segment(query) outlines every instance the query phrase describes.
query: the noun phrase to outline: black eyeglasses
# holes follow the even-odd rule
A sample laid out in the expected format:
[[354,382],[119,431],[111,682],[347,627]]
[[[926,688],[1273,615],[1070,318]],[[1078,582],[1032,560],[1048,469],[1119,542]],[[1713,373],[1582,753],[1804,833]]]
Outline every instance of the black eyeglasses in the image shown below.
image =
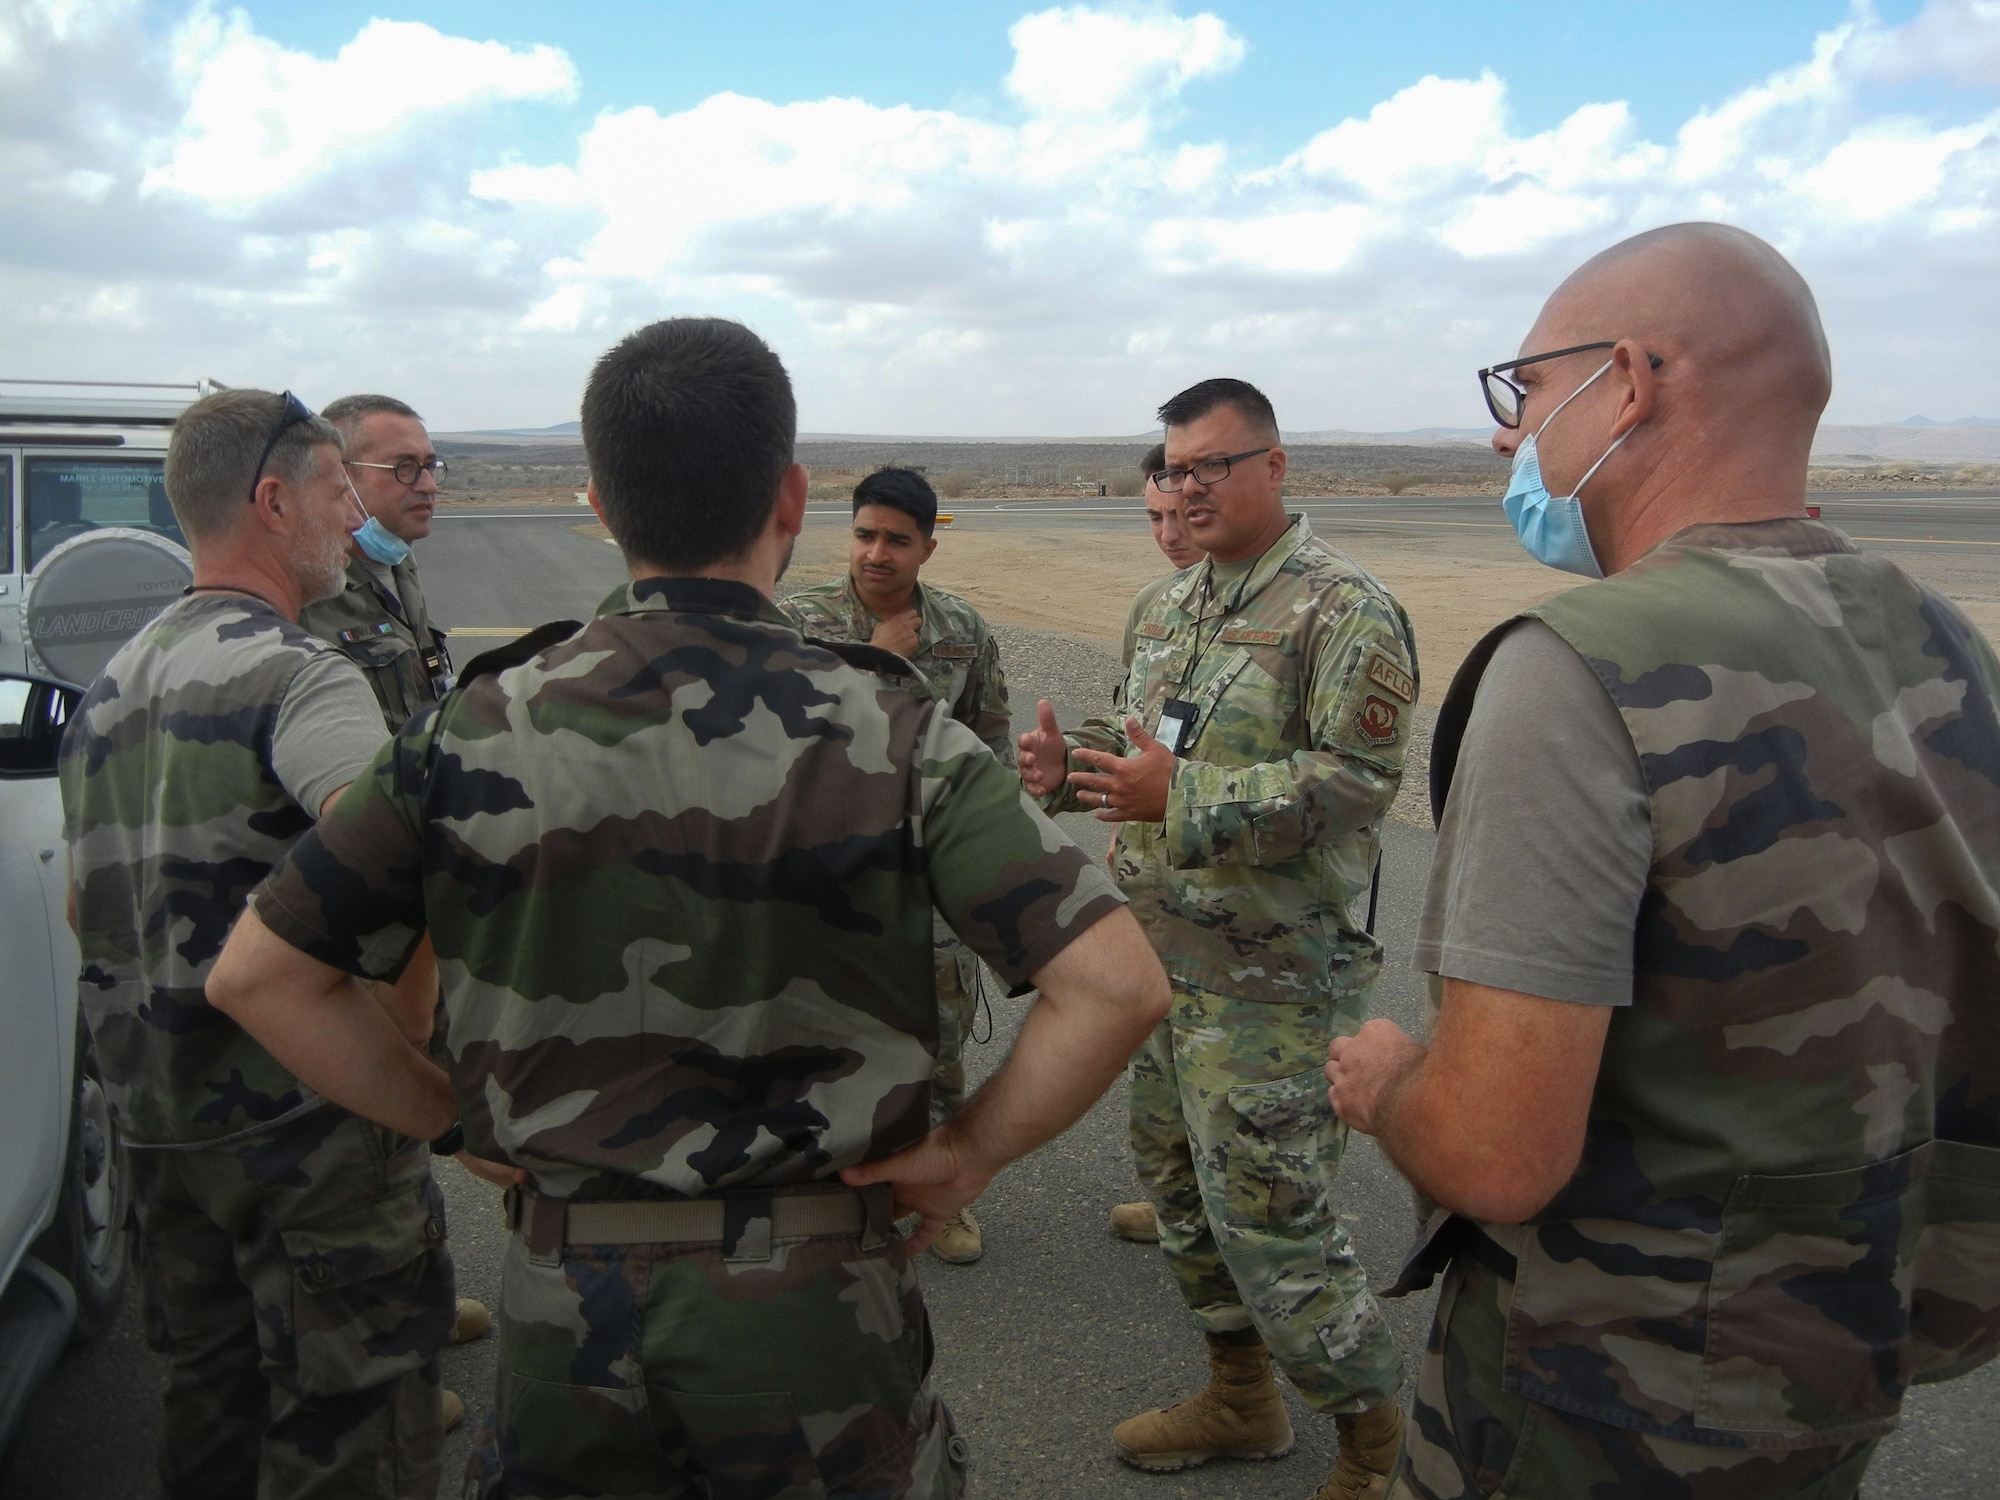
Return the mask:
[[444,459],[435,456],[428,460],[420,461],[412,457],[406,457],[393,464],[352,460],[343,460],[348,466],[376,468],[391,471],[399,483],[413,487],[422,472],[430,472],[434,479],[440,479],[448,473],[448,466]]
[[1177,493],[1189,475],[1205,487],[1221,483],[1229,475],[1233,462],[1272,451],[1269,445],[1222,457],[1203,460],[1188,468],[1168,468],[1153,472],[1151,479],[1156,488],[1165,493]]
[[[1506,377],[1506,373],[1533,364],[1588,351],[1616,348],[1616,341],[1599,341],[1557,350],[1500,363],[1480,370],[1478,376],[1486,403],[1496,423],[1509,430],[1519,426],[1527,393],[1526,389]],[[1657,369],[1664,363],[1659,355],[1648,355],[1650,367]]]
[[315,420],[317,415],[302,403],[294,394],[287,390],[282,394],[283,404],[280,420],[263,446],[253,476],[249,499],[253,503],[267,463],[277,444],[292,426]]

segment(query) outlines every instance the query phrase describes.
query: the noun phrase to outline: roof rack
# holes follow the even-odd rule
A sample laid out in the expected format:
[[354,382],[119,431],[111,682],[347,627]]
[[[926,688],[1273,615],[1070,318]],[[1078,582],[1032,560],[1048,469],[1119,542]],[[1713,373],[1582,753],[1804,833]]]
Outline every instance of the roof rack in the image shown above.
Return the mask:
[[210,392],[229,388],[214,379],[178,382],[56,380],[0,377],[0,426],[41,423],[128,427],[169,426],[188,405]]

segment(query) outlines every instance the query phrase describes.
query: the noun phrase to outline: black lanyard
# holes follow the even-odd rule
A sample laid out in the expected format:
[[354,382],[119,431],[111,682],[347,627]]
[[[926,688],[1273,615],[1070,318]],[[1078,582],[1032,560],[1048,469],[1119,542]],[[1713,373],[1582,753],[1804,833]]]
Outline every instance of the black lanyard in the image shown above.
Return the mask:
[[[1196,621],[1195,632],[1196,648],[1188,668],[1176,685],[1191,694],[1200,662],[1209,647],[1217,641],[1228,620],[1241,606],[1254,563],[1237,583],[1234,597],[1224,608],[1207,642],[1202,642],[1200,619]],[[1202,606],[1204,610],[1214,600],[1213,583],[1214,560],[1210,559],[1204,576]]]

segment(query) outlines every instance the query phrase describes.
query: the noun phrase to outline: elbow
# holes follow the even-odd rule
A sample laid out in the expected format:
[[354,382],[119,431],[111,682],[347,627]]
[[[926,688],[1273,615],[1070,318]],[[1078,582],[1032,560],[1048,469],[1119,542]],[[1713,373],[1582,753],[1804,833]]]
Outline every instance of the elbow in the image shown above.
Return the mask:
[[1554,1164],[1519,1163],[1509,1169],[1483,1162],[1481,1171],[1466,1174],[1461,1181],[1436,1183],[1432,1196],[1442,1205],[1473,1219],[1500,1224],[1519,1224],[1533,1218],[1553,1200],[1572,1176],[1577,1159],[1558,1169]]
[[1149,1032],[1168,1017],[1172,1001],[1171,986],[1155,958],[1150,965],[1151,969],[1134,1008],[1137,1015],[1142,1018],[1144,1031]]
[[222,951],[217,957],[204,986],[204,991],[208,1004],[213,1008],[233,1018],[237,1017],[246,992],[239,975],[239,965],[235,960],[233,941],[225,941]]

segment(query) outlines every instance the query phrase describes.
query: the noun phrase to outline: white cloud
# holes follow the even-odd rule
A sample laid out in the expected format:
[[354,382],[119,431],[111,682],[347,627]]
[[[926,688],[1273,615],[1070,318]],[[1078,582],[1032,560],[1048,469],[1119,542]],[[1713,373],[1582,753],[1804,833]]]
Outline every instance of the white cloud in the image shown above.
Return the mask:
[[1078,115],[1131,115],[1168,101],[1191,81],[1236,69],[1248,52],[1243,39],[1212,13],[1183,18],[1167,12],[1109,12],[1078,6],[1035,13],[1017,21],[1008,33],[1017,58],[1006,80],[1007,90],[1035,116],[1049,118]]
[[288,49],[204,0],[163,33],[142,24],[137,0],[19,0],[0,11],[0,183],[15,190],[0,328],[24,361],[81,375],[208,373],[306,388],[398,388],[451,423],[535,423],[570,414],[588,360],[623,328],[671,310],[741,315],[771,335],[797,374],[809,425],[850,430],[1134,431],[1162,391],[1226,367],[1261,381],[1295,425],[1387,427],[1479,421],[1469,369],[1513,347],[1543,294],[1581,258],[1624,234],[1679,218],[1724,218],[1772,238],[1816,283],[1862,415],[2000,410],[2000,380],[1977,344],[2000,316],[2000,120],[1942,85],[2000,83],[2000,0],[1934,0],[1899,27],[1862,2],[1783,67],[1652,140],[1619,99],[1585,101],[1545,131],[1521,128],[1502,76],[1430,77],[1275,150],[1183,128],[1190,90],[1256,62],[1226,18],[1143,5],[1043,9],[1016,21],[998,104],[984,112],[842,97],[783,102],[721,92],[675,112],[613,103],[558,148],[527,149],[492,123],[576,98],[577,71],[559,50],[450,36],[415,22],[372,20],[328,58]]
[[496,43],[448,37],[421,23],[372,20],[329,62],[284,48],[256,33],[240,9],[220,16],[206,0],[176,28],[169,45],[175,84],[186,100],[185,114],[168,160],[145,175],[142,192],[175,191],[218,202],[251,201],[307,181],[342,156],[403,135],[451,113],[500,101],[566,99],[575,93],[577,76],[566,54],[545,45],[518,52]]

